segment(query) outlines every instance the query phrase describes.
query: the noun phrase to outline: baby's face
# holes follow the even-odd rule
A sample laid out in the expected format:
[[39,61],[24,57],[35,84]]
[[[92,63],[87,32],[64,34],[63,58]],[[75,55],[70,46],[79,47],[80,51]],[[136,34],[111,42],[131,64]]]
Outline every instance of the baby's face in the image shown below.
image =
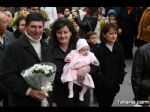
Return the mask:
[[88,55],[89,51],[89,47],[88,46],[81,48],[79,51],[79,53],[83,56],[84,56]]

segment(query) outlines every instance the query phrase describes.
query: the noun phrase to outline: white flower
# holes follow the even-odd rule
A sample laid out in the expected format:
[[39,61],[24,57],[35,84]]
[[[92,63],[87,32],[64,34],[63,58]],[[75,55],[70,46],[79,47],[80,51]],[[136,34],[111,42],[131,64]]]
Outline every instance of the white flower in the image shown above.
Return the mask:
[[[44,92],[47,97],[48,97],[48,91],[52,91],[53,89],[52,90],[52,85],[51,83],[53,82],[55,73],[56,73],[56,68],[55,64],[51,63],[39,63],[41,64],[36,64],[33,66],[22,71],[21,74],[25,80],[30,86],[35,88],[40,89]],[[53,75],[52,77],[50,76]]]
[[40,88],[44,86],[45,87],[49,88],[50,91],[52,91],[52,87],[51,83],[47,83],[49,82],[53,82],[54,78],[53,80],[53,76],[52,78],[51,75],[55,75],[56,71],[56,67],[55,64],[51,63],[39,63],[41,64],[36,64],[33,66],[29,68],[28,68],[21,73],[21,74],[27,82],[28,84],[34,87],[39,89]]

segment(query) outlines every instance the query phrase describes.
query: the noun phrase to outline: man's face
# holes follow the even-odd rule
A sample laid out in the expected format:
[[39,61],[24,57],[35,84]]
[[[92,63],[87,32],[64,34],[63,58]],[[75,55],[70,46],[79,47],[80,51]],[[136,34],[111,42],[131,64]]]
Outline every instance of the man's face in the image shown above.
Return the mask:
[[67,7],[64,11],[64,15],[67,16],[69,16],[71,12],[70,11]]
[[7,29],[7,20],[5,15],[1,15],[0,18],[0,34],[3,34]]
[[35,12],[39,13],[40,11],[39,7],[30,7],[30,12]]
[[43,21],[31,21],[29,25],[26,26],[26,31],[28,35],[34,39],[38,40],[42,35],[43,33],[44,28]]

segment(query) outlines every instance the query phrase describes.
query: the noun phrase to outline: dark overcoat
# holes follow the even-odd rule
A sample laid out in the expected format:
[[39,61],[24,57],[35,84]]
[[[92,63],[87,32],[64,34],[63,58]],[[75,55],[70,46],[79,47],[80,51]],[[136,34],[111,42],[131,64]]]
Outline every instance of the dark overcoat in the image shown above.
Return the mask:
[[[99,72],[102,74],[96,74],[92,76],[95,83],[95,87],[96,93],[98,96],[98,98],[106,100],[106,99],[109,100],[110,104],[113,102],[113,99],[118,91],[119,91],[120,87],[119,85],[122,84],[125,74],[124,67],[125,69],[125,65],[124,56],[123,50],[120,44],[119,43],[115,43],[113,47],[113,51],[111,52],[103,42],[99,45],[101,46],[96,47],[92,50],[95,55],[99,61],[100,63],[100,68]],[[106,105],[104,106],[109,106],[110,105]],[[102,103],[103,104],[103,101],[101,100]],[[105,105],[101,105],[103,106]]]
[[55,103],[57,103],[58,106],[64,106],[62,107],[66,106],[64,107],[73,106],[89,106],[90,100],[90,93],[88,90],[85,94],[85,100],[83,101],[79,101],[79,92],[80,92],[82,88],[80,86],[74,85],[74,97],[72,98],[68,98],[69,91],[68,88],[67,83],[62,83],[61,79],[61,75],[63,72],[63,68],[66,63],[64,60],[67,55],[70,51],[75,49],[75,43],[70,43],[67,51],[65,52],[60,49],[59,45],[55,45],[51,46],[51,50],[53,59],[53,63],[55,63],[57,67],[57,71],[55,76],[53,92],[54,99],[53,99]]
[[[0,41],[0,64],[4,53],[4,51],[6,46],[15,40],[15,39],[12,32],[8,31],[7,30],[4,34],[4,35],[3,39],[4,43],[3,45]],[[7,89],[0,81],[0,101],[2,97],[3,101],[3,105],[5,106],[9,105],[7,103],[7,95],[8,97],[7,93],[8,95]],[[0,65],[1,67],[1,63]],[[5,103],[6,101],[6,105]]]
[[[133,91],[135,98],[135,100],[147,100],[150,93],[150,43],[147,44],[139,48],[136,52],[134,57],[132,69],[131,80]],[[145,85],[144,83],[145,81]]]
[[39,59],[37,54],[33,47],[30,43],[26,35],[24,33],[21,37],[6,47],[6,49],[4,53],[4,56],[2,60],[2,65],[0,69],[0,78],[3,83],[9,88],[9,101],[10,105],[8,106],[40,106],[41,104],[41,102],[34,99],[30,97],[25,95],[26,92],[29,87],[29,86],[20,74],[21,72],[27,68],[32,66],[37,63],[44,62],[51,62],[51,55],[48,43],[47,43],[42,40],[41,41],[41,54],[42,58],[41,60]]

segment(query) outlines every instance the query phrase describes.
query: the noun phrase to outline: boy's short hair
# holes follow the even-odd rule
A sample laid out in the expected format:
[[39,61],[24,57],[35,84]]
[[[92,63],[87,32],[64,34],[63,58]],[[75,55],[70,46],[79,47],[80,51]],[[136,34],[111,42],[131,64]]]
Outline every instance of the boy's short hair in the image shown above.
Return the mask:
[[87,33],[87,38],[88,40],[91,35],[96,35],[96,32],[90,31],[88,32]]

